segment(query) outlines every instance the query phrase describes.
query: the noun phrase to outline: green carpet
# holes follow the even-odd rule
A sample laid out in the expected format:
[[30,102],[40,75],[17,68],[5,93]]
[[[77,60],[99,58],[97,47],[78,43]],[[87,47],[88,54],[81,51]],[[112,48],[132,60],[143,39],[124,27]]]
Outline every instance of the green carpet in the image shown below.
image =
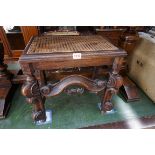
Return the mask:
[[14,61],[14,63],[8,63],[7,66],[8,64],[7,70],[19,70],[20,69],[20,65],[19,65],[18,61]]
[[35,125],[31,118],[32,105],[26,104],[25,99],[20,93],[20,86],[16,92],[12,101],[11,107],[8,115],[6,119],[0,120],[0,128],[32,128],[36,129],[36,128],[40,129],[47,128],[59,128],[63,129],[70,128],[79,128],[96,125],[109,123],[113,122],[120,121],[132,118],[144,116],[155,115],[155,105],[140,89],[139,92],[142,100],[135,102],[125,103],[120,95],[114,96],[113,98],[113,102],[115,106],[116,112],[112,114],[107,114],[101,115],[97,102],[98,104],[100,101],[100,97],[94,94],[86,92],[82,95],[68,95],[63,93],[58,96],[47,99],[45,105],[47,109],[52,109],[52,124],[40,125],[41,126]]

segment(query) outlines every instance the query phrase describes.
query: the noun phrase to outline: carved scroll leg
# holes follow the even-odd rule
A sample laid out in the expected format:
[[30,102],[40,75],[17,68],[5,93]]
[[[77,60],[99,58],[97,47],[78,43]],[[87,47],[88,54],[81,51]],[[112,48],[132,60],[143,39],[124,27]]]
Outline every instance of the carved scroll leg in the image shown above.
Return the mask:
[[37,82],[34,78],[35,77],[29,76],[27,76],[26,82],[23,84],[22,89],[22,94],[27,97],[27,102],[34,105],[34,109],[32,115],[34,121],[46,121],[46,116],[44,104],[44,98],[41,96],[38,83]]
[[111,102],[112,96],[114,93],[114,91],[110,89],[106,89],[106,91],[101,102],[101,112],[103,113],[109,111],[113,109],[113,104]]
[[34,109],[32,115],[33,120],[38,121],[46,121],[46,114],[44,104],[44,100],[40,97],[36,97],[36,99],[35,97],[33,101],[34,107]]
[[112,69],[112,72],[110,73],[109,80],[108,80],[106,89],[101,102],[101,112],[105,112],[109,111],[113,109],[113,105],[111,101],[113,95],[116,94],[118,94],[116,93],[120,90],[119,89],[122,85],[123,81],[122,77],[118,74],[121,67],[122,61],[124,59],[120,58],[115,58]]

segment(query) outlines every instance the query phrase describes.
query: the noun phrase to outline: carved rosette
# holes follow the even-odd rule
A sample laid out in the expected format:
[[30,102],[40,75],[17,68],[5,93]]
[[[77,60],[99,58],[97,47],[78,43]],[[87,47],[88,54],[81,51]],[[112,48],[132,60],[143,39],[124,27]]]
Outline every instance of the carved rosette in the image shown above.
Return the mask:
[[25,95],[27,98],[28,103],[33,103],[34,99],[35,100],[37,99],[35,97],[40,95],[38,85],[34,78],[35,77],[29,76],[28,75],[26,81],[23,85],[21,91],[24,97]]
[[49,95],[52,89],[53,88],[49,85],[41,87],[41,94],[45,96]]

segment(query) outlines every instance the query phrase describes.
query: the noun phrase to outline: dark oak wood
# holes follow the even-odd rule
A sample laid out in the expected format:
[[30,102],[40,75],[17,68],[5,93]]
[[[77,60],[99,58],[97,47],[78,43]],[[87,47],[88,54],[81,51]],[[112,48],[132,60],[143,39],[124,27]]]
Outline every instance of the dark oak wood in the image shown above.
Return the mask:
[[[20,57],[19,62],[21,66],[22,70],[24,74],[27,78],[22,87],[22,95],[26,96],[28,103],[34,104],[33,115],[33,119],[36,121],[46,121],[44,102],[45,102],[45,97],[48,97],[58,95],[68,87],[72,85],[76,85],[81,86],[86,89],[90,91],[95,93],[102,92],[103,95],[101,103],[101,111],[104,112],[111,110],[113,108],[113,104],[111,102],[112,95],[116,94],[122,84],[122,78],[119,74],[122,65],[123,59],[127,54],[124,50],[121,50],[102,37],[100,36],[90,36],[39,36],[32,38],[25,49],[24,54]],[[89,67],[104,66],[102,65],[112,66],[112,71],[108,70],[109,74],[108,80],[90,79],[86,77],[77,74],[68,76],[58,82],[53,84],[50,82],[52,79],[48,81],[46,72],[48,71],[64,69],[80,67]],[[73,57],[78,54],[81,57]]]
[[130,52],[131,54],[133,50],[134,49],[137,42],[139,40],[139,36],[137,31],[136,31],[134,27],[129,27],[127,30],[122,33],[118,42],[118,46],[119,46],[124,49],[128,52],[128,57],[130,56]]
[[[17,34],[15,33],[6,34],[5,30],[4,30],[3,26],[0,26],[0,39],[2,40],[4,48],[5,58],[5,59],[14,60],[18,60],[18,59],[22,53],[24,49],[26,44],[27,44],[31,37],[36,36],[34,35],[38,35],[38,30],[36,26],[20,26],[21,32],[20,31],[17,38]],[[12,45],[12,49],[11,46],[8,40],[8,36],[9,37],[13,38],[11,39]],[[16,49],[15,49],[14,45],[17,45],[17,43],[21,45],[18,45]],[[24,40],[22,40],[22,38],[23,36]]]
[[118,46],[119,40],[122,34],[126,29],[127,28],[113,28],[109,29],[101,28],[100,29],[96,29],[96,32],[97,34],[102,36],[108,38],[110,42],[111,41],[115,46]]
[[0,118],[4,118],[6,115],[10,106],[10,100],[9,100],[10,98],[12,86],[10,78],[11,78],[11,76],[7,70],[7,65],[4,64],[4,50],[3,45],[0,41]]
[[[4,48],[4,50],[1,43],[0,46],[0,118],[2,118],[6,117],[8,111],[10,106],[12,96],[14,93],[16,89],[14,89],[18,86],[11,84],[18,84],[23,82],[23,77],[18,75],[21,72],[18,70],[12,72],[8,72],[7,70],[7,66],[8,65],[4,64],[4,59],[8,61],[14,61],[18,59],[22,53],[24,48],[22,47],[25,46],[24,43],[26,44],[33,35],[37,35],[37,27],[20,27],[22,30],[22,32],[20,32],[20,39],[18,34],[18,38],[15,33],[6,34],[3,27],[1,25],[0,28],[0,41],[2,41]],[[17,43],[23,44],[21,45],[23,46],[19,45],[17,49],[15,49],[14,45],[17,45]],[[12,45],[9,44],[11,43],[7,40],[10,39],[7,37],[12,37],[10,38],[12,41]],[[24,41],[22,43],[21,38],[24,37]],[[16,38],[13,37],[15,37],[16,35]]]
[[140,98],[137,87],[136,86],[126,75],[126,74],[128,71],[128,61],[134,49],[136,44],[139,39],[139,36],[136,30],[135,31],[135,27],[130,27],[125,31],[123,32],[121,36],[118,44],[119,46],[120,47],[127,51],[128,55],[128,56],[125,61],[127,62],[125,64],[122,71],[124,74],[124,79],[123,84],[120,90],[121,93],[125,98],[127,102],[139,100]]
[[23,38],[23,34],[20,32],[8,32],[6,33],[7,39],[9,42],[11,49],[12,50],[23,50],[25,47],[24,39]]
[[117,94],[117,91],[118,93],[120,87],[122,86],[123,80],[123,79],[119,74],[120,68],[121,70],[122,62],[123,58],[122,57],[120,58],[116,57],[114,60],[112,68],[112,72],[108,73],[110,74],[109,77],[106,87],[105,93],[104,93],[101,104],[101,108],[102,112],[104,112],[109,111],[113,109],[113,105],[111,101],[113,94]]
[[4,54],[8,57],[12,57],[11,47],[10,46],[6,35],[4,30],[2,26],[0,26],[0,40],[2,41],[4,48]]
[[37,27],[38,26],[20,26],[24,39],[26,45],[28,43],[32,36],[35,36],[39,34]]
[[124,97],[127,102],[130,102],[135,101],[140,99],[137,87],[133,81],[132,83],[132,79],[131,81],[127,76],[124,76],[123,79],[123,84],[120,89],[120,92]]
[[96,29],[96,33],[99,35],[101,35],[108,38],[112,43],[128,52],[128,57],[125,58],[120,72],[121,72],[121,75],[124,76],[123,84],[120,90],[121,93],[124,97],[127,102],[139,100],[140,99],[136,85],[126,76],[126,74],[128,70],[128,60],[139,38],[137,31],[137,27],[125,27],[123,28],[115,28],[107,29],[103,28],[99,29]]
[[106,86],[106,82],[102,80],[92,80],[80,75],[71,75],[63,79],[59,82],[53,85],[51,84],[50,83],[45,86],[41,87],[40,90],[42,95],[46,97],[56,96],[57,95],[64,91],[65,88],[70,86],[75,85],[81,86],[92,92],[96,93],[100,91],[103,91],[104,90]]

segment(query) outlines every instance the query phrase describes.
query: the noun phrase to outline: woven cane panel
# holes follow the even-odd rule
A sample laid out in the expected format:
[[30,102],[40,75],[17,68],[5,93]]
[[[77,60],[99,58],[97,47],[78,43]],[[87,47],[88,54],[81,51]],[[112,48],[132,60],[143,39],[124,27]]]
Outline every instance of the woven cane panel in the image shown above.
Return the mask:
[[90,35],[92,36],[41,36],[34,38],[27,52],[27,54],[47,53],[64,52],[78,52],[78,51],[82,52],[87,51],[87,52],[91,51],[95,51],[112,50],[117,50],[118,48],[113,45],[105,39],[103,37],[95,35]]

